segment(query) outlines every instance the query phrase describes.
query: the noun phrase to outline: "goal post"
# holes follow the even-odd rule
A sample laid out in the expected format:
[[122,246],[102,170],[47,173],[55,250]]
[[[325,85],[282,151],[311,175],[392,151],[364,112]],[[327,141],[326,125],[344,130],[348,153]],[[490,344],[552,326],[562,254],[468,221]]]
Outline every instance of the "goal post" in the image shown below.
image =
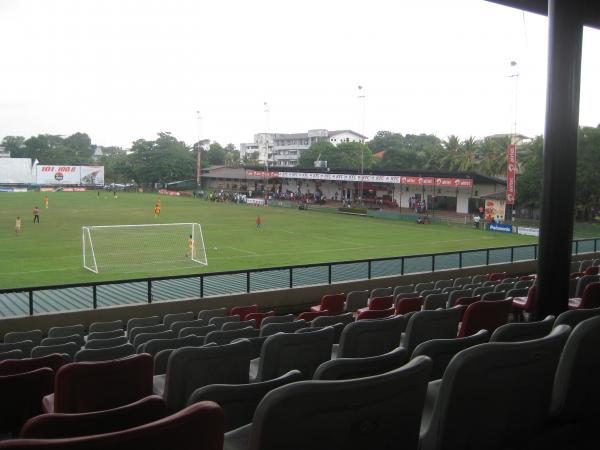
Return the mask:
[[149,270],[153,266],[160,265],[166,268],[192,268],[198,265],[208,266],[202,228],[199,223],[173,223],[166,224],[113,225],[105,226],[82,226],[82,242],[83,264],[84,269],[94,272],[118,270],[140,271]]

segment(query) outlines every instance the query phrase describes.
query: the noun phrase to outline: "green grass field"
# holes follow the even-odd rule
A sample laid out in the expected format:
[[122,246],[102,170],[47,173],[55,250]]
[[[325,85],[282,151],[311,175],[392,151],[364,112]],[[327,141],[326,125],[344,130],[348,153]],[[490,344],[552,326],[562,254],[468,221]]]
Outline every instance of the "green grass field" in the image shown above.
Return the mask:
[[[111,193],[102,193],[98,198],[96,192],[76,193],[49,193],[49,209],[43,209],[43,193],[26,193],[0,193],[0,288],[18,287],[206,272],[406,255],[525,244],[535,242],[536,238],[487,232],[464,226],[434,225],[420,225],[397,221],[283,208],[261,207],[223,203],[216,204],[190,198],[162,197],[162,212],[159,221],[155,220],[153,210],[156,194],[120,193],[115,200]],[[82,269],[81,226],[88,225],[140,224],[155,223],[196,222],[202,224],[209,266],[172,267],[158,263],[141,267],[121,267],[95,274]],[[41,224],[33,224],[31,209],[36,205],[41,207]],[[14,231],[15,217],[23,217],[22,234],[17,237]],[[262,229],[257,232],[255,222],[257,213],[262,217]]]

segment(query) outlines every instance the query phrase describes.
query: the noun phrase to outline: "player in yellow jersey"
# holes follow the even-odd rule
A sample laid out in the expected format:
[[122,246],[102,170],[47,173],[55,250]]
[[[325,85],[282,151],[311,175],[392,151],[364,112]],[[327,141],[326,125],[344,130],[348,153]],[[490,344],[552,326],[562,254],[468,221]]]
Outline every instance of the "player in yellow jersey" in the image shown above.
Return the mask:
[[187,243],[188,247],[188,253],[186,256],[190,258],[193,258],[193,254],[194,240],[192,236],[193,235],[190,235]]
[[43,200],[45,208],[46,209],[48,209],[49,202],[49,198],[47,194],[46,194]]
[[158,219],[160,215],[161,209],[160,205],[156,204],[154,208],[155,218]]

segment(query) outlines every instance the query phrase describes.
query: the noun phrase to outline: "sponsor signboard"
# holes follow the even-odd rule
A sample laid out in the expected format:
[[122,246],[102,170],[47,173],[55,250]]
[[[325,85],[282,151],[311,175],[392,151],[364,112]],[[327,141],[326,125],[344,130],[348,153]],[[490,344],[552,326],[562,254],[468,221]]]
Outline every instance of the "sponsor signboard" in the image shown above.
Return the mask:
[[512,233],[512,225],[510,224],[501,224],[491,223],[488,228],[490,231],[503,232]]
[[500,221],[504,221],[505,215],[505,200],[485,200],[485,221],[488,222],[498,219]]
[[36,165],[36,183],[40,185],[80,185],[80,166],[69,166],[47,165]]
[[507,147],[507,176],[506,199],[506,204],[513,205],[514,203],[516,192],[516,166],[517,162],[516,157],[516,147],[513,143]]
[[83,187],[68,187],[66,188],[62,188],[60,189],[64,192],[85,192],[87,188]]
[[264,199],[256,198],[247,198],[246,201],[247,204],[262,205],[266,204]]
[[532,236],[539,237],[539,228],[527,227],[523,227],[519,226],[518,228],[517,226],[517,232],[518,234]]
[[84,186],[104,186],[104,166],[80,166],[80,175],[81,179],[80,184]]

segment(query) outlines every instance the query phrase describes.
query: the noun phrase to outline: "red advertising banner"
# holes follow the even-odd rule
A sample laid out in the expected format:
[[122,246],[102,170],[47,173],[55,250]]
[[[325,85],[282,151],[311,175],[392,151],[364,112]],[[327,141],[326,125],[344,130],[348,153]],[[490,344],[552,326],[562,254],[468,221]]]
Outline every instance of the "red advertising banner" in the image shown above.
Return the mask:
[[507,147],[507,175],[506,198],[506,204],[513,205],[515,200],[516,190],[516,145],[512,144]]
[[269,172],[265,171],[246,170],[246,176],[251,177],[256,177],[277,178],[279,175],[279,173],[270,171]]

